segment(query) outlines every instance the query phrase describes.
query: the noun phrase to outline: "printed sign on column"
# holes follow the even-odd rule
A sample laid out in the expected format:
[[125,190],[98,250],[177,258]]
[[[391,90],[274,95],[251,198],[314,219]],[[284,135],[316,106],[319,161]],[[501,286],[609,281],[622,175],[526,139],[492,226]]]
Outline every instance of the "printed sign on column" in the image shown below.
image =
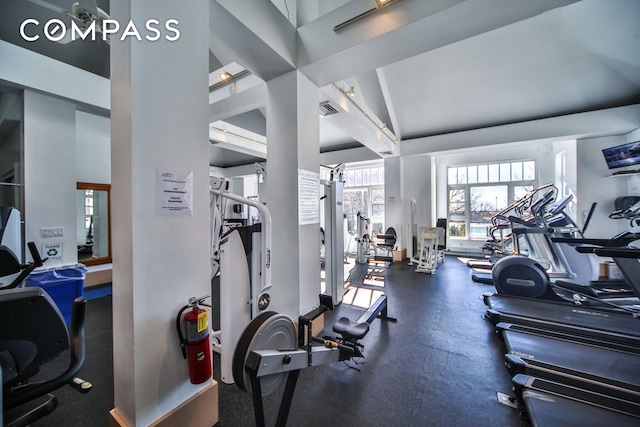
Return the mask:
[[193,172],[189,172],[166,169],[156,168],[156,215],[193,215]]
[[299,225],[315,224],[320,222],[320,184],[319,173],[298,169],[298,221]]

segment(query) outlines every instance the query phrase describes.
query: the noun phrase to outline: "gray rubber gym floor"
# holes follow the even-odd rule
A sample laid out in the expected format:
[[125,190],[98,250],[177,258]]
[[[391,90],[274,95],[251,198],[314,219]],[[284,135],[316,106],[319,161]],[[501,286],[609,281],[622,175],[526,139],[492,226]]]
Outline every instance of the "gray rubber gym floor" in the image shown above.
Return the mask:
[[[511,393],[511,382],[503,363],[503,349],[490,324],[481,317],[486,310],[481,298],[483,293],[492,291],[492,287],[471,282],[469,269],[455,257],[449,256],[433,275],[417,273],[406,263],[395,262],[387,271],[383,288],[365,286],[359,298],[369,289],[383,289],[389,298],[389,314],[398,318],[396,323],[375,320],[363,341],[365,357],[359,365],[338,363],[301,370],[289,418],[290,426],[526,426],[518,411],[499,404],[495,392]],[[107,412],[112,408],[113,396],[112,377],[110,296],[90,302],[87,329],[87,361],[81,373],[94,383],[94,390],[86,396],[67,391],[59,393],[60,407],[51,415],[33,426],[108,426]],[[252,397],[234,386],[219,383],[219,427],[254,426]],[[342,315],[356,320],[364,310],[344,303],[326,316],[325,333],[332,334],[330,325]],[[281,394],[277,392],[265,398],[267,425],[274,424]],[[214,378],[219,379],[219,363],[215,360]]]

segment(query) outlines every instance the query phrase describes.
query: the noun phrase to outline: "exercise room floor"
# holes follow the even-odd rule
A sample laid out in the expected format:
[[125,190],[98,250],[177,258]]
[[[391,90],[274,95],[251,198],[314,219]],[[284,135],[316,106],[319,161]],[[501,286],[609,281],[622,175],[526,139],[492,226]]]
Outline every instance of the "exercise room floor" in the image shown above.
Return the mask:
[[[374,280],[374,286],[364,286],[353,299],[357,304],[367,299],[368,289],[384,290],[389,299],[389,314],[398,318],[397,322],[374,321],[368,334],[361,342],[365,347],[363,364],[355,365],[340,362],[302,370],[293,400],[288,426],[527,426],[517,411],[497,403],[496,392],[511,393],[511,381],[503,363],[504,350],[492,327],[482,316],[486,309],[481,298],[483,293],[493,291],[491,286],[475,284],[470,277],[470,270],[455,257],[449,256],[433,275],[419,273],[405,262],[396,262],[387,270],[384,285]],[[107,412],[113,407],[111,337],[107,332],[111,331],[110,296],[89,302],[89,313],[93,312],[87,325],[87,360],[81,374],[94,383],[94,390],[86,396],[71,392],[58,393],[60,406],[53,414],[32,426],[108,426]],[[219,427],[254,426],[252,401],[250,396],[233,385],[219,384]],[[356,320],[364,310],[344,303],[326,316],[325,333],[330,334],[333,321],[343,315]],[[281,393],[277,392],[265,398],[267,425],[274,424]],[[219,362],[216,357],[214,376],[219,381]]]

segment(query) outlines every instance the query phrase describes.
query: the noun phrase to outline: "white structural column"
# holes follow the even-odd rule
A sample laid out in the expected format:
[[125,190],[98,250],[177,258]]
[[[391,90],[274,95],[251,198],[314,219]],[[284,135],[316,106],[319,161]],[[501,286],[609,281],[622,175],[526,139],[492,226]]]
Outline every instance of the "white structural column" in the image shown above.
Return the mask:
[[[210,270],[208,128],[208,1],[192,1],[187,8],[180,2],[145,0],[112,0],[110,13],[121,25],[121,32],[111,37],[111,78],[113,305],[115,407],[111,415],[120,425],[137,426],[155,425],[158,420],[165,422],[177,408],[215,386],[211,381],[196,386],[189,383],[188,366],[181,353],[174,322],[179,309],[193,296],[198,297],[210,293]],[[170,214],[157,213],[165,198],[164,185],[158,185],[157,180],[161,173],[173,173],[176,179],[192,176],[192,188],[187,185],[178,206],[189,206],[184,201],[189,197],[193,207]],[[217,395],[210,405],[216,415],[183,412],[180,425],[209,426],[217,423]],[[120,41],[122,31],[131,20],[143,36],[141,41],[132,36]],[[156,42],[144,38],[155,36],[144,28],[149,18],[160,21],[155,26],[162,34]],[[165,22],[175,18],[180,35],[178,41],[169,41],[164,36],[176,36],[165,29]]]
[[[308,203],[308,194],[300,194],[305,191],[307,173],[319,174],[319,90],[312,82],[298,71],[291,71],[267,82],[267,206],[271,214],[274,233],[272,248],[272,309],[296,317],[301,313],[306,313],[317,304],[320,287],[320,222],[301,225],[307,217],[299,218],[299,202]],[[320,203],[318,194],[318,210]]]
[[406,210],[404,204],[409,202],[404,199],[404,186],[405,182],[404,163],[402,157],[389,157],[384,159],[385,185],[385,227],[394,227],[398,236],[397,241],[397,247],[401,249],[407,247],[405,231],[407,222],[404,214]]

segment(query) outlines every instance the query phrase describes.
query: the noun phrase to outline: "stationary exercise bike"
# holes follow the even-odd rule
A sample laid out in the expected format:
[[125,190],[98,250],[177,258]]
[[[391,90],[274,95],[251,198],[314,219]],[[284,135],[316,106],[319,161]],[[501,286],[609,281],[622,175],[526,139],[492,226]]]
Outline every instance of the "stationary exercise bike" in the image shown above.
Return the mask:
[[331,296],[320,295],[320,306],[306,314],[299,317],[297,332],[295,324],[289,316],[270,311],[261,314],[252,320],[243,333],[236,347],[233,362],[233,379],[240,389],[252,394],[256,426],[265,426],[263,398],[275,391],[286,377],[287,381],[276,421],[276,426],[285,426],[287,420],[300,370],[305,368],[362,357],[363,345],[358,342],[368,333],[370,325],[376,317],[392,321],[397,320],[387,315],[387,295],[380,296],[370,308],[355,322],[343,316],[333,326],[333,331],[341,335],[334,337],[317,337],[312,335],[312,322],[328,310],[333,310]]
[[[86,298],[80,297],[74,301],[70,326],[68,330],[64,318],[54,302],[44,290],[38,287],[18,287],[28,274],[43,263],[34,244],[31,242],[27,245],[35,262],[29,264],[21,265],[12,251],[5,246],[0,245],[0,277],[21,273],[8,285],[0,289],[0,377],[2,381],[2,410],[0,414],[0,425],[7,427],[25,426],[53,412],[58,404],[57,398],[51,393],[65,385],[70,385],[78,391],[85,393],[91,389],[91,384],[75,377],[82,366],[85,358],[84,335],[84,324],[86,304]],[[69,363],[65,371],[53,378],[37,382],[32,379],[44,364],[56,358],[69,349]]]

